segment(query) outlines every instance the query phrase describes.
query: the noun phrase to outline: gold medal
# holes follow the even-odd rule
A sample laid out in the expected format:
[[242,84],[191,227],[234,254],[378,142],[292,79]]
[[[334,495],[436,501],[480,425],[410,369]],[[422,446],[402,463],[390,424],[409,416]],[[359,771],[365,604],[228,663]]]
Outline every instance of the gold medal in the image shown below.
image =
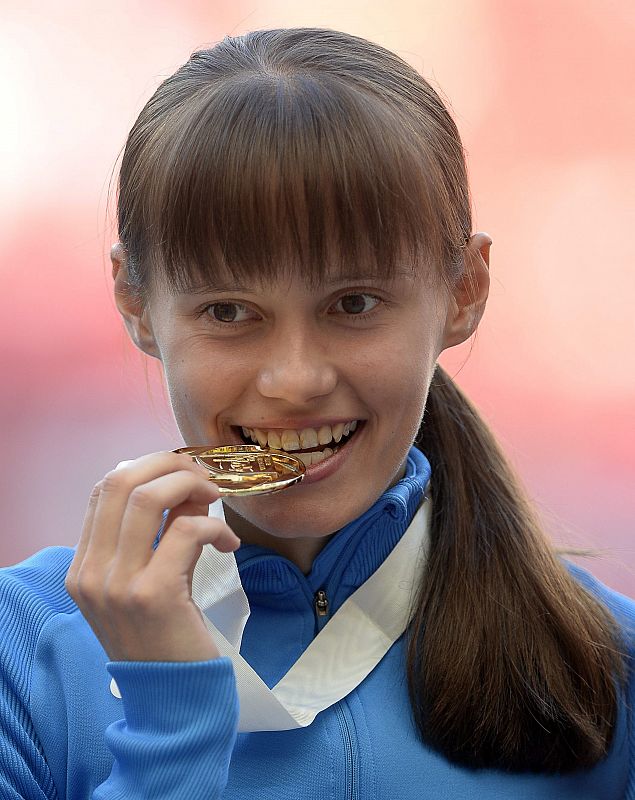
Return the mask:
[[283,451],[273,450],[265,450],[255,445],[211,447],[202,446],[178,448],[172,452],[190,455],[195,462],[209,470],[209,480],[217,485],[221,495],[249,495],[275,492],[299,482],[303,479],[306,467],[299,458]]

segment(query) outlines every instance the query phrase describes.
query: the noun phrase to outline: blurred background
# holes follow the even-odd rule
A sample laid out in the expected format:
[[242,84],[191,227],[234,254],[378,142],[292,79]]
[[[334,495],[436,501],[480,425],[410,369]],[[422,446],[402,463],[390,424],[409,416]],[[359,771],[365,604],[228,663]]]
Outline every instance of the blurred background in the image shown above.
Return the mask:
[[48,545],[76,543],[91,486],[119,461],[182,443],[167,404],[157,363],[150,363],[129,344],[111,298],[109,247],[116,238],[108,188],[129,129],[154,89],[198,48],[255,28],[309,26],[336,28],[369,38],[395,51],[429,79],[451,106],[468,152],[477,227],[492,235],[492,288],[487,312],[475,341],[446,353],[441,360],[475,401],[496,432],[538,506],[551,536],[561,545],[596,551],[581,562],[610,586],[635,596],[635,424],[633,208],[635,117],[632,88],[635,5],[629,0],[536,0],[532,3],[488,0],[299,3],[294,1],[110,0],[104,2],[4,0],[0,6],[0,78],[2,106],[0,133],[0,349],[3,380],[0,396],[2,427],[0,565],[13,563]]

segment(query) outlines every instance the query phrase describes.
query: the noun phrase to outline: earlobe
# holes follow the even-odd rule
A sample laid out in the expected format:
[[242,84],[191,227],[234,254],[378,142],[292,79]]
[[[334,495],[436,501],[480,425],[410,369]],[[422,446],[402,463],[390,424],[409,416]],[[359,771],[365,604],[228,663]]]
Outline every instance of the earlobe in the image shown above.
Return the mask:
[[110,254],[112,265],[112,274],[114,282],[114,298],[129,335],[133,342],[142,352],[159,359],[161,358],[160,352],[153,334],[148,309],[144,305],[137,289],[130,283],[127,265],[127,253],[122,243],[118,242],[112,246]]
[[489,268],[489,256],[492,240],[487,233],[476,233],[470,239],[465,250],[463,273],[453,288],[444,332],[443,349],[457,345],[467,340],[476,330],[484,311],[488,296],[490,283]]

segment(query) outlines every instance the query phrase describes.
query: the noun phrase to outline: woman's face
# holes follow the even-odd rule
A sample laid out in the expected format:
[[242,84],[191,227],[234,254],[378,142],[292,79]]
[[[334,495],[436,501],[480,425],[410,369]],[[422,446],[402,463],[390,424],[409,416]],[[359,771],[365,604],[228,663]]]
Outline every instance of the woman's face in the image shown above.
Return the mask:
[[457,304],[440,280],[406,271],[391,281],[357,275],[310,288],[299,278],[240,286],[224,284],[181,295],[156,288],[141,316],[133,319],[135,343],[162,361],[175,418],[186,444],[218,446],[253,441],[298,453],[308,465],[304,481],[277,494],[228,498],[226,505],[262,532],[279,537],[322,537],[333,533],[365,511],[403,473],[406,457],[420,424],[436,360],[444,347],[457,343],[455,327]]

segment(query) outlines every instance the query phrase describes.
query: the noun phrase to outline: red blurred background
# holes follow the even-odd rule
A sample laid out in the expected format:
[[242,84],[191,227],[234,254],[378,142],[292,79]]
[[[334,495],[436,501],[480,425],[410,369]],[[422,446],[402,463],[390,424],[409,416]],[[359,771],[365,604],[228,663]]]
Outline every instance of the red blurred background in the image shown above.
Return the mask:
[[441,360],[484,412],[537,503],[550,533],[558,543],[599,551],[583,563],[608,584],[635,595],[635,547],[632,534],[635,505],[635,381],[631,349],[634,338],[633,203],[635,113],[632,98],[634,8],[633,2],[510,2],[479,0],[448,3],[398,0],[390,4],[313,2],[309,8],[290,2],[155,2],[5,2],[1,4],[0,57],[2,92],[0,227],[2,290],[0,297],[0,351],[3,370],[0,564],[14,563],[46,545],[76,543],[90,489],[118,461],[181,443],[156,370],[128,342],[112,302],[108,249],[115,237],[108,185],[129,128],[158,83],[187,59],[191,51],[230,34],[263,27],[321,26],[345,30],[371,39],[397,52],[431,80],[448,100],[468,150],[477,227],[492,235],[492,289],[488,309],[475,341],[445,354]]

